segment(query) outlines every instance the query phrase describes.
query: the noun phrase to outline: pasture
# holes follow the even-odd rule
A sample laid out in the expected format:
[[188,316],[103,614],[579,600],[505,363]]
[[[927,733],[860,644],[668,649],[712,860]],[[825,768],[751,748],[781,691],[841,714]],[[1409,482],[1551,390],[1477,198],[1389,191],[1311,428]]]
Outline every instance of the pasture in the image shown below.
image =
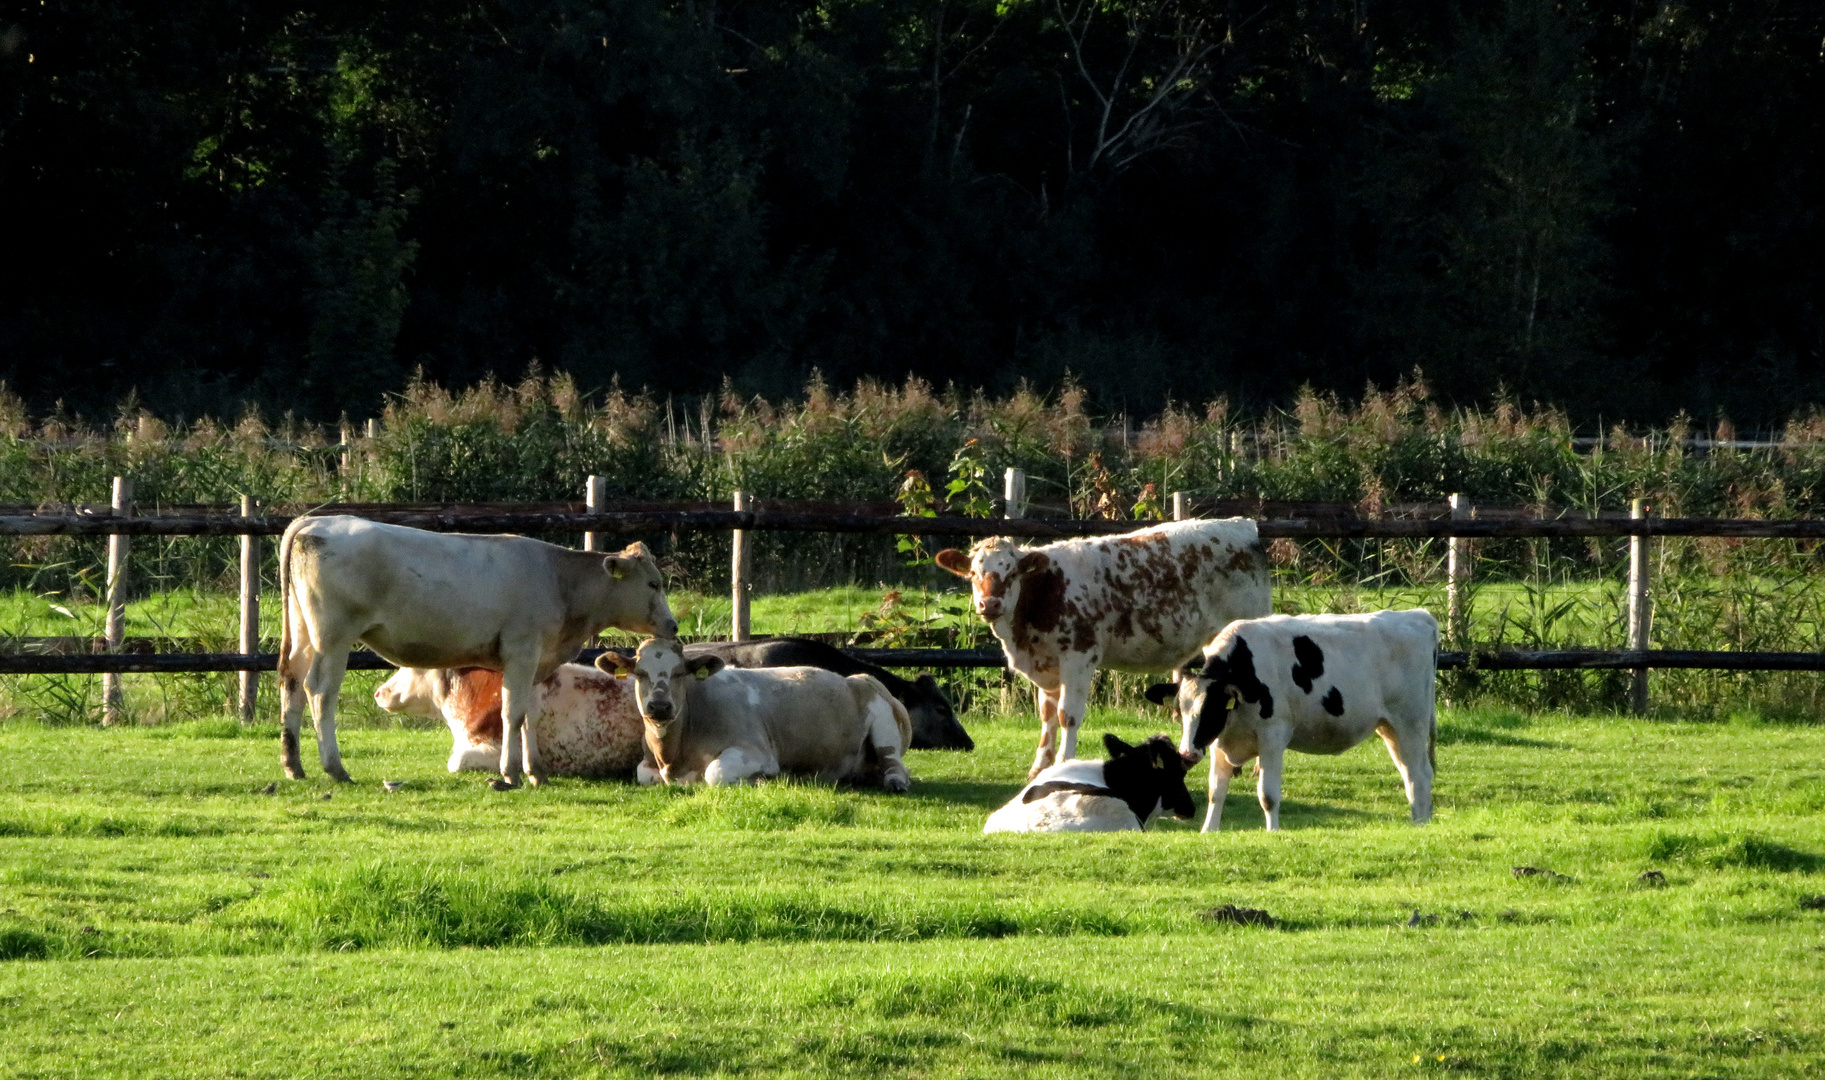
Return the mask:
[[[218,719],[110,730],[0,724],[0,1072],[10,1076],[1107,1075],[1466,1076],[1812,1076],[1825,1056],[1825,726],[1751,721],[1704,723],[1526,714],[1487,706],[1443,715],[1435,824],[1412,829],[1386,752],[1370,744],[1335,759],[1288,755],[1284,834],[1264,834],[1252,792],[1232,791],[1220,836],[1169,823],[1145,835],[980,836],[982,818],[1019,787],[1037,725],[1030,715],[968,716],[977,753],[909,753],[916,787],[905,797],[787,783],[713,792],[559,780],[542,789],[494,794],[479,775],[445,775],[443,731],[348,728],[343,748],[356,785],[311,780],[279,780],[275,729]],[[1136,737],[1163,728],[1162,714],[1099,709],[1085,728]],[[1234,926],[1200,917],[1225,903],[1267,910],[1276,927]]]

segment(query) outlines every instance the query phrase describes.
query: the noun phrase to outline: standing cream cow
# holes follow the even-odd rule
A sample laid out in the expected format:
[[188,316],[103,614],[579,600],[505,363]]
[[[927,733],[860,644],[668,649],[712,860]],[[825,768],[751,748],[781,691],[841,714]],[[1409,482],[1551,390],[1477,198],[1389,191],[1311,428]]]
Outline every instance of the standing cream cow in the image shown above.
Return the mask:
[[532,688],[609,625],[642,633],[677,633],[655,560],[638,542],[618,554],[583,553],[521,536],[440,534],[344,516],[298,518],[285,532],[278,552],[283,605],[278,671],[283,711],[282,764],[289,778],[303,778],[297,738],[307,695],[317,729],[321,766],[333,779],[350,780],[339,755],[334,717],[349,650],[359,642],[401,667],[435,668],[487,667],[503,672],[503,733],[498,788],[518,786],[522,761],[534,785],[544,778],[534,731],[525,721],[537,704]]

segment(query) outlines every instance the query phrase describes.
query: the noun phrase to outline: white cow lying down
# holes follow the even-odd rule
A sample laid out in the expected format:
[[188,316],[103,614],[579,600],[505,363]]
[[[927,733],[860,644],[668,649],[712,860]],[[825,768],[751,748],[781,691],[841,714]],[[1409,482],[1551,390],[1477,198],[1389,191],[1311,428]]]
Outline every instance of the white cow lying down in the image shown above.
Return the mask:
[[1009,832],[1136,831],[1163,811],[1189,819],[1196,810],[1184,781],[1187,766],[1168,738],[1156,736],[1135,747],[1106,732],[1103,742],[1111,757],[1106,761],[1073,759],[1046,768],[1017,795],[988,818],[983,833]]
[[877,785],[897,793],[909,789],[910,778],[901,756],[912,735],[908,712],[878,681],[867,675],[842,676],[817,667],[735,669],[713,655],[686,658],[677,640],[652,638],[644,641],[632,657],[624,650],[608,651],[596,659],[597,666],[622,678],[632,674],[649,750],[658,767],[655,775],[640,771],[641,782],[730,784],[787,773],[814,777],[822,781]]
[[[643,725],[631,686],[592,667],[575,663],[563,665],[533,687],[537,714],[533,723],[541,756],[551,775],[590,777],[632,776],[644,753]],[[443,718],[451,732],[453,744],[448,770],[493,772],[499,765],[502,728],[502,673],[482,668],[448,669],[401,669],[375,691],[376,702],[384,711]]]
[[1202,660],[1182,668],[1177,684],[1155,684],[1145,694],[1156,705],[1172,700],[1183,725],[1180,751],[1194,764],[1213,742],[1219,752],[1211,754],[1210,801],[1203,832],[1218,829],[1229,780],[1250,758],[1260,757],[1258,795],[1269,829],[1278,829],[1283,761],[1287,749],[1314,754],[1338,754],[1379,733],[1402,776],[1415,824],[1431,818],[1436,736],[1435,697],[1437,622],[1428,611],[1416,609],[1357,615],[1274,616],[1231,622],[1204,650]]

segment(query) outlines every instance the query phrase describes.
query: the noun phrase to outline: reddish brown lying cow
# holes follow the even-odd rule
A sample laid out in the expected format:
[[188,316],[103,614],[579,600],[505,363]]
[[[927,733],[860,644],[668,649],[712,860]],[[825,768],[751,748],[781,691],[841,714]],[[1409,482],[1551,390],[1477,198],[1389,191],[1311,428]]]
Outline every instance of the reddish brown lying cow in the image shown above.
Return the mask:
[[[533,687],[540,710],[534,723],[541,755],[552,775],[591,777],[626,776],[634,773],[644,754],[643,722],[630,685],[583,664],[565,664]],[[377,705],[390,712],[443,717],[451,732],[453,744],[448,771],[491,771],[498,766],[502,733],[502,673],[482,668],[446,669],[401,669],[374,692]]]
[[[1172,523],[1114,537],[1077,539],[1027,549],[1004,537],[982,540],[967,554],[951,548],[937,553],[937,565],[972,581],[975,607],[1003,646],[1009,665],[1036,685],[1043,733],[1028,780],[1056,761],[1072,758],[1094,676],[1099,667],[1142,673],[1166,673],[1200,653],[1201,646],[1231,621],[1270,613],[1268,561],[1252,519],[1232,518]],[[1060,722],[1064,727],[1062,746],[1055,746]]]

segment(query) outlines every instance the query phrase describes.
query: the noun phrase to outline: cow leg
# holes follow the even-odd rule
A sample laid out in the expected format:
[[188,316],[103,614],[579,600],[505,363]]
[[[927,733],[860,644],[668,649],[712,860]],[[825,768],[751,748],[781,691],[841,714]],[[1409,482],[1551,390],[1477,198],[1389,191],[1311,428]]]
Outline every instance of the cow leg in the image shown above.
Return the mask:
[[351,782],[350,778],[341,761],[335,723],[335,716],[340,688],[346,673],[348,649],[344,647],[320,652],[312,661],[305,681],[317,734],[320,762],[326,774],[339,782]]
[[636,768],[635,775],[638,785],[649,786],[661,783],[664,778],[655,756],[649,747],[644,753],[642,759]]
[[501,749],[500,778],[491,785],[498,791],[520,786],[522,753],[527,777],[535,787],[543,782],[544,778],[538,757],[532,721],[538,714],[538,706],[533,689],[535,670],[534,664],[511,658],[504,663],[502,690],[502,712],[503,728]]
[[1279,814],[1281,804],[1282,776],[1285,748],[1281,743],[1263,738],[1260,745],[1259,758],[1260,774],[1257,787],[1258,798],[1266,819],[1266,828],[1271,831],[1280,829]]
[[738,784],[751,779],[772,777],[779,773],[778,760],[771,754],[740,747],[728,747],[703,770],[703,782],[712,786],[722,786]]
[[1037,692],[1037,702],[1041,725],[1041,736],[1033,764],[1028,776],[1029,781],[1035,778],[1039,773],[1053,764],[1056,753],[1056,742],[1058,735],[1060,690],[1039,688]]
[[305,654],[292,658],[285,658],[279,678],[282,719],[281,746],[281,762],[285,775],[291,779],[303,779],[306,775],[301,763],[300,748],[301,720],[308,701],[302,681],[295,673],[301,669],[308,672],[314,659]]
[[1208,798],[1207,812],[1201,831],[1205,833],[1219,831],[1226,796],[1231,781],[1237,769],[1230,765],[1227,758],[1220,750],[1213,746],[1209,752],[1210,770],[1207,794]]
[[1376,727],[1402,777],[1405,792],[1410,804],[1412,821],[1416,824],[1423,824],[1429,821],[1432,813],[1432,784],[1434,772],[1430,758],[1427,733],[1411,733],[1410,737],[1403,740],[1390,723],[1384,719]]
[[1058,760],[1062,762],[1076,757],[1076,747],[1079,730],[1087,712],[1089,694],[1094,681],[1094,667],[1087,673],[1078,673],[1064,680],[1058,708],[1059,720],[1062,729]]
[[896,794],[910,789],[910,775],[902,759],[901,732],[893,711],[893,706],[885,697],[877,695],[867,708],[868,740],[872,745],[882,765],[882,788]]

